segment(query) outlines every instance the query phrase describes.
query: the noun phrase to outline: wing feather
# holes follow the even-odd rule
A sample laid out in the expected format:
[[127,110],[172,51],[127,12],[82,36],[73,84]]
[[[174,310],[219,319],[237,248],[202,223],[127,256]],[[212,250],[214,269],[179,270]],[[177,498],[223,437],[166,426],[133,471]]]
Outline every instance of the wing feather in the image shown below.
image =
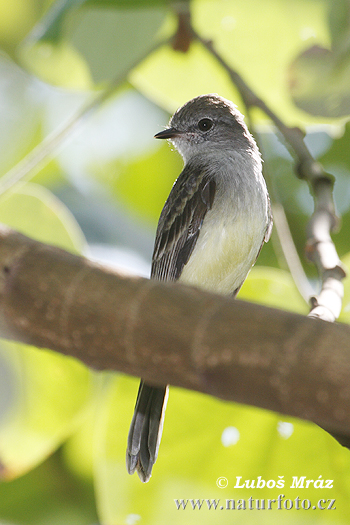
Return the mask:
[[160,280],[177,280],[180,276],[184,266],[188,261],[197,241],[206,213],[211,209],[215,198],[216,184],[212,177],[207,176],[203,167],[194,169],[189,163],[184,169],[175,183],[165,204],[160,217],[157,230],[152,261],[151,277]]

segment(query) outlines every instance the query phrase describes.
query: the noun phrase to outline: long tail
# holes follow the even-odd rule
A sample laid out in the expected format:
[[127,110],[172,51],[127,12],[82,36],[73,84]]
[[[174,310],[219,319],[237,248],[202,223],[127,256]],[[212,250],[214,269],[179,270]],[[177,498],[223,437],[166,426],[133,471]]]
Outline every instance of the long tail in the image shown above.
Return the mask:
[[142,482],[148,482],[151,476],[152,468],[157,458],[162,432],[166,405],[168,396],[168,386],[164,387],[157,387],[149,386],[141,380],[135,407],[134,413],[129,432],[126,459],[127,467],[129,474],[133,474],[136,469]]

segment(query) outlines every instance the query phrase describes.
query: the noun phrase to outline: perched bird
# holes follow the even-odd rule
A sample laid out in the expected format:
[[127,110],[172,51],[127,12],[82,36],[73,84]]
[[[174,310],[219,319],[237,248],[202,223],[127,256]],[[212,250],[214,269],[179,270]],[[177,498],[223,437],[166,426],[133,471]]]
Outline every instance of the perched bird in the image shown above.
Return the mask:
[[[233,103],[215,94],[209,94],[196,97],[177,110],[170,120],[169,127],[154,136],[159,139],[169,139],[183,157],[184,167],[173,187],[161,213],[157,230],[152,261],[151,278],[166,281],[179,281],[200,287],[207,290],[235,297],[260,252],[263,243],[268,241],[272,226],[269,197],[262,171],[262,163],[258,148],[247,128],[241,114]],[[142,482],[146,482],[150,479],[153,466],[156,460],[161,437],[169,386],[159,387],[149,385],[141,380],[134,413],[129,433],[126,458],[128,471],[131,475],[136,469]]]

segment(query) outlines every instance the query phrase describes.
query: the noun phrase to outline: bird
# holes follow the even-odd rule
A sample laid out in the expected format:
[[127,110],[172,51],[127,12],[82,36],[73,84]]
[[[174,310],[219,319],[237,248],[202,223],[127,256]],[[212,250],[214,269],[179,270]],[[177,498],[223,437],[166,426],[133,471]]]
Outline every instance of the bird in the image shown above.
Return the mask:
[[[169,127],[154,136],[158,139],[169,139],[183,158],[184,167],[172,188],[161,213],[157,228],[152,259],[151,278],[162,281],[177,281],[213,292],[235,297],[255,262],[264,243],[269,240],[273,223],[269,195],[262,172],[262,159],[258,148],[244,121],[244,117],[232,102],[216,94],[208,94],[195,97],[177,110],[170,119]],[[126,457],[127,470],[132,475],[136,470],[142,482],[149,482],[153,466],[157,458],[162,432],[169,388],[150,385],[141,379],[128,438]]]

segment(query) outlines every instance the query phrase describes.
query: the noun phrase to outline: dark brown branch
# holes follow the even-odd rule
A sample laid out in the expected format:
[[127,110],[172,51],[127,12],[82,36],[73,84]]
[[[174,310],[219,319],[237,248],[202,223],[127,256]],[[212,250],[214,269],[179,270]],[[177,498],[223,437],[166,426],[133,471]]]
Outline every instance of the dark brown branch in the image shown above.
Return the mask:
[[119,371],[141,377],[154,384],[171,384],[213,395],[223,399],[244,403],[307,419],[343,436],[350,436],[349,384],[350,370],[350,356],[349,352],[350,326],[337,325],[208,293],[176,283],[162,283],[142,278],[122,276],[85,259],[37,242],[3,226],[0,230],[0,331],[4,337],[51,349],[79,359],[91,367]]
[[185,0],[187,1],[181,0],[183,1],[176,4],[176,10],[178,25],[176,32],[172,40],[172,48],[176,51],[180,51],[185,53],[189,50],[191,42],[193,38],[191,27],[191,23],[190,0]]

